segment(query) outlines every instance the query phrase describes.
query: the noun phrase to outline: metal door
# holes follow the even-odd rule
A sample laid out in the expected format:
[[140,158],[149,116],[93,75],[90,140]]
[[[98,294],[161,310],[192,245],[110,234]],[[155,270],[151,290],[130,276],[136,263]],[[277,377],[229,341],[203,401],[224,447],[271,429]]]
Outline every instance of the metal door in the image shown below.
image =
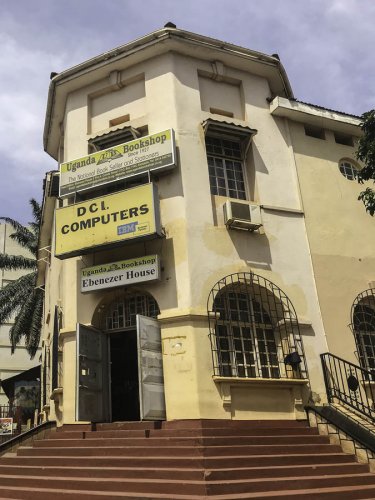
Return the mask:
[[164,391],[163,369],[160,328],[157,320],[146,316],[137,315],[137,338],[138,360],[139,385],[140,403],[140,412],[141,420],[164,420],[166,417]]
[[102,422],[109,421],[110,416],[109,385],[108,336],[95,328],[77,324],[76,349],[76,360],[77,364],[76,383],[76,420],[81,421]]

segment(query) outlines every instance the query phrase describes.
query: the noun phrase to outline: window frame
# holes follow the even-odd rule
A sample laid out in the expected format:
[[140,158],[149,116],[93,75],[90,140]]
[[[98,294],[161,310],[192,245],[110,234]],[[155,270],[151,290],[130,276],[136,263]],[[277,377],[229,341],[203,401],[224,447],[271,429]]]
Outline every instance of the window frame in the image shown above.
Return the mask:
[[[217,346],[217,351],[223,376],[247,378],[282,378],[281,365],[279,358],[280,350],[277,337],[271,319],[260,302],[250,295],[232,290],[218,299],[223,300],[224,317],[217,320],[217,328],[222,330],[223,334],[216,332]],[[246,315],[247,319],[236,320],[232,321],[233,312],[241,316]],[[225,338],[227,342],[227,350],[220,344]],[[223,355],[226,351],[228,357],[227,361],[223,361]],[[267,338],[267,331],[272,335],[272,339]],[[263,349],[260,348],[260,343],[264,343]],[[276,362],[272,361],[272,356],[276,358]],[[250,342],[251,348],[245,347]],[[233,302],[237,303],[234,309]],[[243,333],[248,330],[247,336]],[[240,342],[241,348],[237,349]],[[263,362],[262,357],[267,361]]]
[[[205,149],[207,164],[207,169],[209,177],[210,192],[212,196],[222,196],[230,199],[244,201],[250,201],[250,196],[249,179],[247,165],[247,158],[252,138],[258,131],[249,127],[221,121],[210,119],[205,120],[202,124],[205,135]],[[224,154],[225,148],[223,144],[221,145],[222,153],[208,152],[207,147],[207,138],[235,143],[239,144],[240,158],[235,155],[228,155]],[[234,190],[238,193],[237,181],[235,174],[236,172],[233,164],[234,179],[228,179],[228,171],[231,170],[227,168],[226,161],[231,162],[237,162],[241,164],[242,181],[244,186],[244,198],[231,196],[230,191]],[[223,169],[223,177],[225,185],[225,194],[219,194],[218,176],[215,171],[215,180],[217,193],[213,193],[212,190],[210,167],[216,170],[217,166],[209,164],[209,156],[217,160],[221,161],[222,165],[218,167]],[[235,188],[229,188],[229,180],[235,181]]]
[[352,321],[350,325],[355,340],[359,364],[363,369],[368,370],[375,371],[375,289],[371,288],[359,294],[353,303],[351,313]]
[[[222,278],[213,286],[208,297],[207,307],[214,377],[234,378],[263,380],[268,379],[308,379],[308,373],[301,334],[296,312],[290,300],[278,286],[265,278],[251,272],[229,274]],[[241,342],[243,356],[236,359],[235,341]],[[288,359],[294,354],[294,361]],[[246,302],[246,307],[240,307]],[[247,347],[243,341],[247,340]]]
[[[352,160],[348,158],[343,158],[339,160],[338,165],[339,170],[340,174],[348,180],[351,181],[356,180],[358,176],[359,170],[359,168],[356,163]],[[347,172],[349,169],[349,175]]]
[[[205,141],[206,151],[206,157],[207,161],[211,195],[217,196],[221,196],[242,201],[249,201],[248,178],[244,151],[243,145],[240,140],[233,137],[214,135],[208,134]],[[220,141],[224,143],[224,141],[239,145],[240,154],[240,158],[220,153],[208,152],[207,147],[207,139],[212,139]],[[230,179],[228,176],[228,172],[232,171],[235,178],[236,173],[235,163],[236,163],[241,165],[241,175],[242,179],[238,181],[236,178]],[[211,183],[211,178],[215,179],[217,193],[213,193],[213,187]],[[237,195],[241,192],[244,192],[244,197],[236,196],[231,196],[231,191],[235,191]],[[220,167],[223,171],[223,177],[219,177],[216,171]],[[225,186],[219,186],[218,179],[224,179]],[[243,191],[238,190],[238,184],[242,182],[243,184]],[[235,187],[232,188],[228,186],[230,181],[235,182]],[[210,168],[215,169],[215,174],[213,177],[210,172]],[[233,169],[228,168],[228,163],[233,162]],[[213,159],[214,165],[210,165],[209,157]],[[220,161],[222,166],[218,167],[215,163]],[[225,189],[225,194],[220,193],[220,189]],[[225,147],[223,143],[220,148],[225,151]]]

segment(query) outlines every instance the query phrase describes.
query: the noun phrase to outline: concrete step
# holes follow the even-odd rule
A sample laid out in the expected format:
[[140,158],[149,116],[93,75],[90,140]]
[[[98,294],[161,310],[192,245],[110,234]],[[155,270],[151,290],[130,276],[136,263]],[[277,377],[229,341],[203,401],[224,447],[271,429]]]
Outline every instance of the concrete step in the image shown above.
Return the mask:
[[146,444],[151,447],[170,446],[224,446],[247,445],[261,445],[320,444],[329,444],[329,440],[328,436],[318,435],[306,436],[292,435],[290,436],[228,436],[222,437],[212,436],[206,437],[191,436],[169,437],[125,437],[115,437],[107,438],[107,437],[84,439],[73,439],[69,438],[65,439],[55,439],[51,438],[44,440],[35,441],[34,447],[66,447],[129,446],[141,446]]
[[[156,493],[152,494],[136,493],[123,492],[81,491],[72,489],[63,491],[55,488],[41,489],[43,488],[30,488],[26,489],[14,486],[13,487],[7,486],[4,487],[0,485],[0,500],[7,500],[13,499],[22,500],[91,500],[95,499],[106,500],[117,500],[121,499],[132,500],[201,500],[205,498],[200,495],[168,494],[160,494]],[[231,497],[231,500],[235,500],[236,497]]]
[[165,468],[169,467],[176,468],[193,468],[218,469],[256,467],[278,467],[282,466],[293,467],[300,465],[323,465],[356,463],[353,455],[346,454],[341,451],[337,453],[316,454],[268,455],[238,456],[204,457],[200,456],[194,457],[147,457],[131,456],[126,457],[116,456],[86,456],[83,465],[81,457],[55,455],[41,456],[18,456],[8,454],[0,459],[0,465],[36,466],[41,467],[52,465],[66,467],[79,467],[83,466],[100,467],[128,467],[149,468],[156,467]]
[[[0,465],[0,476],[5,475],[49,476],[66,477],[83,477],[108,478],[115,477],[122,478],[191,480],[195,481],[204,480],[215,481],[244,479],[286,477],[290,475],[290,466],[281,466],[215,469],[198,468],[194,469],[185,468],[137,467],[105,467],[85,466],[75,467],[53,465],[46,462],[43,466],[33,465]],[[351,463],[338,464],[293,466],[293,476],[325,476],[367,473],[369,469],[367,464]]]
[[122,493],[124,492],[149,494],[147,493],[172,494],[180,490],[185,494],[205,496],[206,492],[206,481],[189,481],[158,479],[142,479],[141,481],[137,478],[98,478],[92,477],[88,478],[76,477],[64,478],[53,476],[45,477],[41,476],[37,477],[21,475],[0,475],[0,484],[2,488],[9,486],[28,489],[29,488],[71,490],[93,491],[114,492]]
[[[62,477],[75,478],[79,477],[88,478],[107,478],[160,479],[171,479],[185,481],[201,481],[205,480],[205,472],[203,468],[198,469],[178,468],[166,467],[168,468],[122,467],[104,467],[86,466],[76,467],[49,465],[47,463],[42,466],[32,465],[0,465],[0,479],[2,475],[19,475],[51,477]],[[356,472],[350,469],[348,473]]]
[[317,476],[313,477],[307,476],[292,476],[285,478],[273,478],[272,481],[266,478],[262,479],[235,480],[223,481],[212,481],[207,482],[207,490],[208,496],[216,494],[234,494],[260,492],[277,492],[285,490],[297,490],[329,488],[362,485],[370,485],[375,487],[375,475],[370,473],[364,473],[362,474],[325,476]]
[[214,428],[176,429],[143,429],[121,430],[85,431],[69,431],[51,432],[46,439],[74,439],[82,438],[86,439],[109,438],[114,438],[143,437],[147,436],[152,437],[180,437],[223,436],[285,436],[297,434],[301,436],[306,435],[319,435],[316,428],[305,427],[296,429],[292,427],[288,428]]
[[246,500],[255,499],[260,500],[274,498],[281,500],[308,500],[312,499],[317,500],[350,500],[355,499],[370,500],[375,498],[375,489],[370,486],[342,487],[343,488],[325,488],[318,491],[313,489],[296,491],[294,490],[279,492],[248,493],[244,494],[226,495],[217,495],[206,497],[192,495],[174,494],[170,495],[162,494],[149,494],[146,496],[142,493],[138,494],[134,493],[126,493],[82,491],[67,490],[61,491],[54,489],[43,490],[35,488],[31,488],[27,490],[15,487],[8,487],[2,488],[0,485],[0,500],[35,500],[39,499],[44,500],[93,500],[97,499],[114,500],[122,499],[131,500],[202,500],[206,498],[210,500]]
[[88,447],[84,446],[66,447],[20,447],[17,452],[18,456],[108,456],[169,457],[203,456],[207,457],[224,456],[272,455],[278,454],[282,455],[295,454],[312,454],[337,453],[341,451],[340,446],[328,444],[263,445],[211,446],[174,446],[152,447],[146,445],[146,442],[144,446],[104,446]]
[[8,487],[50,489],[57,488],[63,490],[117,492],[142,493],[146,495],[155,493],[162,494],[173,494],[177,491],[182,491],[187,495],[211,496],[212,495],[272,492],[306,490],[319,490],[323,488],[362,486],[369,485],[375,487],[375,475],[367,473],[348,475],[320,476],[310,477],[306,476],[282,478],[266,479],[233,480],[225,481],[197,481],[191,480],[187,481],[158,479],[145,479],[141,481],[137,478],[87,478],[77,477],[63,478],[54,476],[46,477],[37,477],[21,475],[0,475],[1,488]]
[[0,499],[41,500],[149,499],[154,500],[238,500],[247,498],[310,499],[320,498],[325,499],[375,498],[375,475],[371,474],[367,465],[357,463],[353,455],[344,454],[340,447],[329,443],[329,437],[317,435],[317,429],[310,429],[305,422],[285,421],[220,421],[200,420],[168,422],[118,422],[111,424],[82,424],[66,426],[29,446],[18,447],[17,454],[8,453],[0,458]]
[[[258,428],[278,428],[282,429],[289,428],[308,428],[309,426],[306,420],[301,421],[291,420],[228,420],[186,420],[146,422],[120,422],[108,423],[86,424],[92,425],[91,429],[96,431],[111,430],[147,429],[175,429],[214,428]],[[75,424],[63,426],[62,430],[74,430]],[[90,430],[89,428],[81,430]],[[80,425],[87,425],[85,424],[77,424]]]

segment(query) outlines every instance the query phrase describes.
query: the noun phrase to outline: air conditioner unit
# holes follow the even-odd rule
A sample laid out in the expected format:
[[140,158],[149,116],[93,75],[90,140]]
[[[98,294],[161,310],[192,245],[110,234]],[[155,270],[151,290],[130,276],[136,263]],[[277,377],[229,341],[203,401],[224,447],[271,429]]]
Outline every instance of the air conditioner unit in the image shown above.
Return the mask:
[[228,229],[229,228],[233,228],[246,230],[251,231],[258,229],[262,226],[260,208],[258,205],[254,205],[250,204],[235,202],[227,200],[224,205],[224,221]]

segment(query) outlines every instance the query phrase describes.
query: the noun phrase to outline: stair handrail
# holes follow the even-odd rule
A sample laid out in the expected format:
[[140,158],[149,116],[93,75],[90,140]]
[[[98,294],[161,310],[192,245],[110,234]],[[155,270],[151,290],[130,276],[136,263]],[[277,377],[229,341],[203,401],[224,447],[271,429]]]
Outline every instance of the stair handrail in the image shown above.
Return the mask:
[[18,447],[30,439],[33,439],[39,434],[56,427],[56,421],[52,420],[49,420],[38,425],[26,431],[21,433],[6,441],[0,444],[0,456],[9,451]]
[[375,372],[366,369],[331,353],[327,352],[320,355],[322,364],[325,385],[328,402],[332,404],[336,400],[345,406],[370,419],[375,422],[375,410],[374,406],[375,400]]
[[[351,441],[353,445],[353,452],[361,463],[365,457],[367,462],[373,461],[375,457],[375,438],[374,434],[365,428],[359,423],[338,410],[330,406],[323,406],[307,405],[305,409],[310,427],[317,427],[320,434],[331,436],[335,436],[341,446]],[[310,417],[311,413],[315,415],[315,426]],[[327,428],[322,433],[319,427],[323,424]]]

